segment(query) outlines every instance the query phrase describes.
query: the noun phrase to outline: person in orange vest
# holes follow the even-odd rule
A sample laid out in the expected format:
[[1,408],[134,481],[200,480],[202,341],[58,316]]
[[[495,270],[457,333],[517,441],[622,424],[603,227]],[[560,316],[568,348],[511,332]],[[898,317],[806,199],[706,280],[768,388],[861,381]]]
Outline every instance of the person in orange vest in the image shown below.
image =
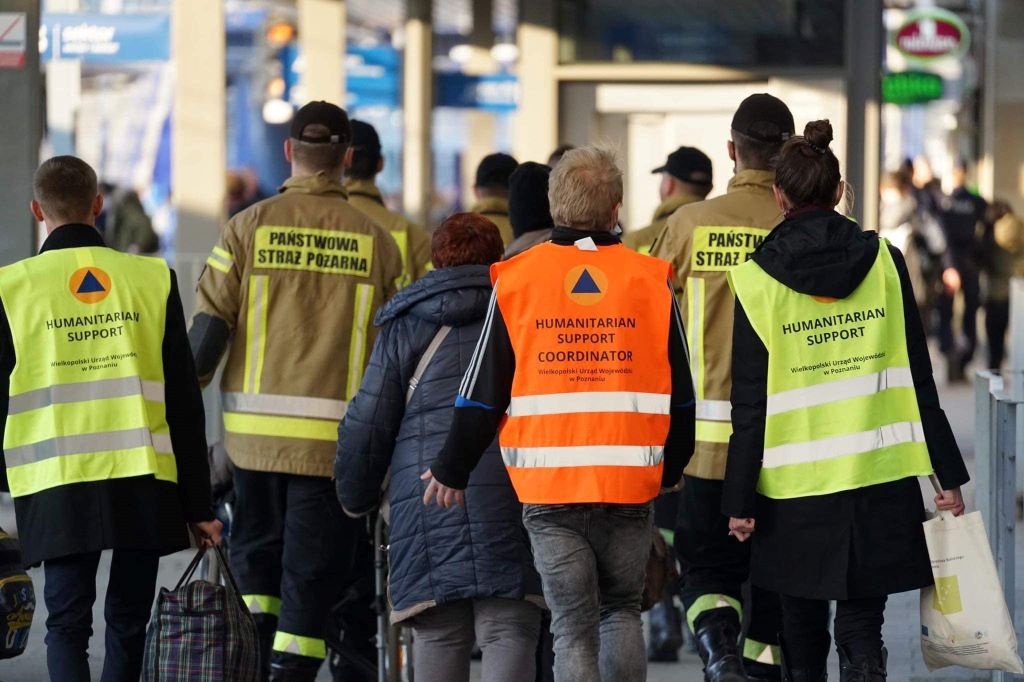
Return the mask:
[[614,233],[622,198],[622,176],[612,153],[592,147],[568,151],[550,175],[549,196],[555,227],[550,241],[491,267],[494,292],[478,346],[460,388],[448,438],[438,458],[423,475],[425,505],[435,500],[445,509],[464,502],[468,477],[500,429],[499,444],[511,481],[524,508],[524,519],[552,618],[556,679],[631,682],[646,679],[646,660],[639,609],[653,533],[651,502],[660,492],[676,488],[694,448],[695,403],[682,322],[672,290],[671,265],[625,248]]

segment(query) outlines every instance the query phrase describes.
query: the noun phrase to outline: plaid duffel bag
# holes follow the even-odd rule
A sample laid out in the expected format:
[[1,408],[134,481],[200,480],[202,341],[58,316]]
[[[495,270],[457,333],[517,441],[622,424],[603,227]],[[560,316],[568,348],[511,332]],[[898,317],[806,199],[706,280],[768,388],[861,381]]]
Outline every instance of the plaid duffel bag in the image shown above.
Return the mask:
[[148,629],[142,678],[143,682],[260,682],[258,633],[252,617],[244,603],[221,549],[216,547],[221,569],[227,580],[224,586],[204,580],[191,580],[207,550],[201,548],[173,590],[161,589],[155,614]]

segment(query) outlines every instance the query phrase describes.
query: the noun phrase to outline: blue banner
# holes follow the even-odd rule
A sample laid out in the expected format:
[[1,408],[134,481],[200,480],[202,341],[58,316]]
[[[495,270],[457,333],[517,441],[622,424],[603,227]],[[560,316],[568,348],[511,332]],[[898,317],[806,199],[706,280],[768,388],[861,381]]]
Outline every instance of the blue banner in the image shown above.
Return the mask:
[[473,76],[457,73],[439,73],[436,80],[437,88],[437,105],[443,107],[466,108],[498,112],[514,112],[517,108],[519,86],[517,77],[510,74],[500,74],[481,76]]
[[400,56],[398,50],[389,46],[365,47],[348,45],[345,65],[347,97],[347,107],[360,107],[377,106],[398,107],[400,103]]
[[170,40],[171,22],[169,13],[164,12],[116,14],[82,13],[44,13],[41,19],[40,42],[40,56],[43,61],[56,58],[81,60],[88,63],[107,64],[147,61],[166,61],[170,59]]

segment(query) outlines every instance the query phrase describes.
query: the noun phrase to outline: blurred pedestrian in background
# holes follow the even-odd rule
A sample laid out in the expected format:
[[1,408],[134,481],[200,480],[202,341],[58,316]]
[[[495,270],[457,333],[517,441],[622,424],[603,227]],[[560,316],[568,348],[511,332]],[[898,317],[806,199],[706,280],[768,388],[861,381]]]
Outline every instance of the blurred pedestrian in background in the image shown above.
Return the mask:
[[753,533],[751,584],[782,595],[784,680],[825,680],[829,647],[829,600],[837,601],[834,629],[842,681],[885,682],[886,655],[880,634],[887,595],[931,585],[932,572],[922,526],[926,516],[917,477],[935,473],[944,491],[934,499],[939,509],[963,514],[960,488],[969,478],[935,388],[925,336],[901,252],[834,210],[845,194],[838,161],[830,148],[832,129],[827,121],[814,121],[784,145],[777,165],[774,195],[786,217],[746,262],[728,274],[736,296],[731,397],[733,425],[722,509],[730,518],[729,533],[744,542]]
[[555,167],[565,154],[567,152],[575,148],[575,146],[570,144],[561,144],[550,154],[547,165],[551,168]]
[[[347,513],[362,516],[380,507],[383,485],[389,509],[391,621],[412,624],[416,680],[423,682],[468,682],[474,640],[483,652],[483,679],[532,682],[541,617],[540,585],[522,522],[522,510],[493,441],[468,482],[465,507],[447,510],[421,504],[426,484],[420,477],[433,463],[447,435],[458,390],[481,331],[491,295],[489,266],[501,258],[502,242],[496,226],[480,215],[464,213],[449,217],[433,232],[432,257],[436,269],[389,301],[377,314],[375,324],[381,328],[361,389],[351,402],[340,428],[335,473],[338,496]],[[429,348],[435,352],[426,366],[421,364]]]
[[37,220],[46,224],[48,236],[38,255],[0,269],[0,428],[3,437],[0,486],[12,496],[25,566],[43,564],[45,583],[47,665],[51,681],[74,682],[90,680],[87,650],[92,631],[97,572],[102,550],[113,550],[106,598],[103,680],[129,682],[140,678],[146,631],[155,594],[159,557],[188,548],[187,523],[200,544],[219,544],[221,528],[212,511],[203,403],[191,354],[175,275],[162,260],[125,255],[107,247],[94,224],[104,205],[93,169],[77,157],[57,156],[43,163],[35,174],[31,210]]
[[404,287],[423,277],[430,270],[430,237],[422,228],[398,213],[391,211],[386,207],[381,193],[374,178],[385,168],[379,136],[373,125],[357,120],[352,120],[353,137],[352,156],[345,170],[345,185],[351,205],[367,215],[379,225],[389,231],[399,247],[404,268],[400,287]]
[[[945,288],[938,301],[940,351],[946,355],[949,381],[963,381],[965,369],[972,359],[977,345],[977,315],[980,305],[980,275],[979,256],[981,252],[983,227],[987,206],[986,201],[966,188],[967,164],[961,160],[955,165],[952,181],[955,188],[949,196],[941,198],[937,211],[945,236],[953,268],[944,273]],[[963,302],[960,335],[954,331],[954,302],[957,292],[961,293]]]
[[674,285],[687,323],[690,358],[697,398],[696,450],[685,474],[674,544],[683,571],[681,595],[689,628],[695,634],[707,681],[718,682],[748,679],[777,681],[781,677],[777,636],[781,619],[777,595],[754,588],[746,601],[742,589],[749,576],[750,549],[728,536],[728,519],[721,514],[721,500],[731,428],[730,415],[732,312],[734,300],[725,273],[745,260],[783,217],[772,195],[775,156],[794,131],[793,115],[785,103],[769,94],[755,94],[741,101],[732,120],[728,150],[736,170],[725,195],[680,207],[670,218],[650,253],[673,263],[676,278]]
[[510,177],[509,198],[509,213],[514,239],[505,250],[503,258],[509,259],[536,245],[549,240],[554,224],[551,217],[548,196],[548,186],[551,169],[547,166],[533,162],[527,162],[518,166]]
[[518,165],[516,158],[504,153],[497,153],[486,156],[478,165],[473,190],[476,200],[468,212],[480,214],[493,222],[498,228],[505,246],[509,245],[514,237],[509,218],[509,189],[510,177]]
[[643,228],[626,233],[623,237],[623,243],[629,247],[642,253],[649,253],[654,242],[660,234],[671,215],[682,206],[705,199],[712,189],[712,162],[704,153],[694,147],[680,147],[669,155],[665,164],[651,171],[662,176],[659,191],[661,202],[654,212],[651,224]]
[[499,430],[502,455],[519,498],[553,623],[556,680],[643,681],[647,669],[639,607],[653,535],[650,503],[662,489],[675,488],[693,448],[693,388],[685,351],[684,331],[672,293],[668,264],[623,248],[614,230],[622,199],[622,176],[611,152],[591,147],[568,151],[550,175],[549,199],[555,227],[551,241],[491,267],[494,290],[478,346],[459,390],[451,428],[442,451],[423,478],[429,483],[423,500],[447,507],[463,503],[470,477]]
[[234,467],[235,506],[229,558],[244,599],[256,619],[261,638],[261,655],[273,681],[300,682],[313,680],[327,653],[325,635],[328,615],[346,586],[363,523],[347,518],[338,505],[331,481],[339,421],[359,387],[376,332],[370,323],[377,308],[393,294],[403,267],[394,238],[347,202],[341,174],[353,139],[345,110],[323,101],[309,103],[296,112],[283,150],[293,172],[278,195],[238,214],[225,225],[199,282],[197,313],[189,333],[201,380],[210,381],[225,351],[228,355],[222,381],[226,449]]
[[129,188],[119,187],[111,183],[105,182],[100,184],[100,191],[104,198],[104,209],[96,221],[96,225],[108,246],[122,252],[137,254],[153,254],[159,250],[159,238],[153,229],[152,223],[137,193]]
[[987,364],[989,369],[999,372],[1005,356],[1005,339],[1009,323],[1010,299],[1010,278],[1024,276],[1024,223],[1005,201],[997,200],[990,205],[986,214],[983,253],[985,327],[988,344]]

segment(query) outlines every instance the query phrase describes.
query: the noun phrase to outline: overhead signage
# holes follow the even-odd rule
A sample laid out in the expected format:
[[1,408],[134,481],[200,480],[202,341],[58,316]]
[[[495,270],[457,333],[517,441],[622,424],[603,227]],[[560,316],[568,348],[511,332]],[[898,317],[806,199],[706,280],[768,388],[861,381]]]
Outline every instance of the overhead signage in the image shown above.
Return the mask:
[[516,76],[509,74],[498,74],[482,76],[474,76],[457,73],[438,73],[437,78],[437,106],[447,107],[478,109],[495,112],[512,112],[516,110],[519,96],[519,84]]
[[916,71],[887,74],[882,81],[882,94],[884,102],[903,106],[923,103],[941,99],[944,93],[944,85],[942,77],[936,74]]
[[347,103],[348,107],[359,107],[378,106],[395,107],[399,106],[400,74],[400,56],[398,50],[389,46],[365,47],[349,44],[345,61]]
[[939,8],[933,7],[909,12],[904,21],[893,33],[892,42],[896,49],[908,59],[923,62],[930,62],[941,59],[958,58],[965,54],[970,44],[970,33],[965,23],[955,13]]
[[76,59],[84,62],[103,64],[170,60],[170,44],[171,20],[168,12],[149,12],[121,14],[78,13],[43,13],[40,30],[40,60],[59,59]]
[[25,12],[0,12],[0,69],[21,69],[25,63],[26,48],[27,18]]

